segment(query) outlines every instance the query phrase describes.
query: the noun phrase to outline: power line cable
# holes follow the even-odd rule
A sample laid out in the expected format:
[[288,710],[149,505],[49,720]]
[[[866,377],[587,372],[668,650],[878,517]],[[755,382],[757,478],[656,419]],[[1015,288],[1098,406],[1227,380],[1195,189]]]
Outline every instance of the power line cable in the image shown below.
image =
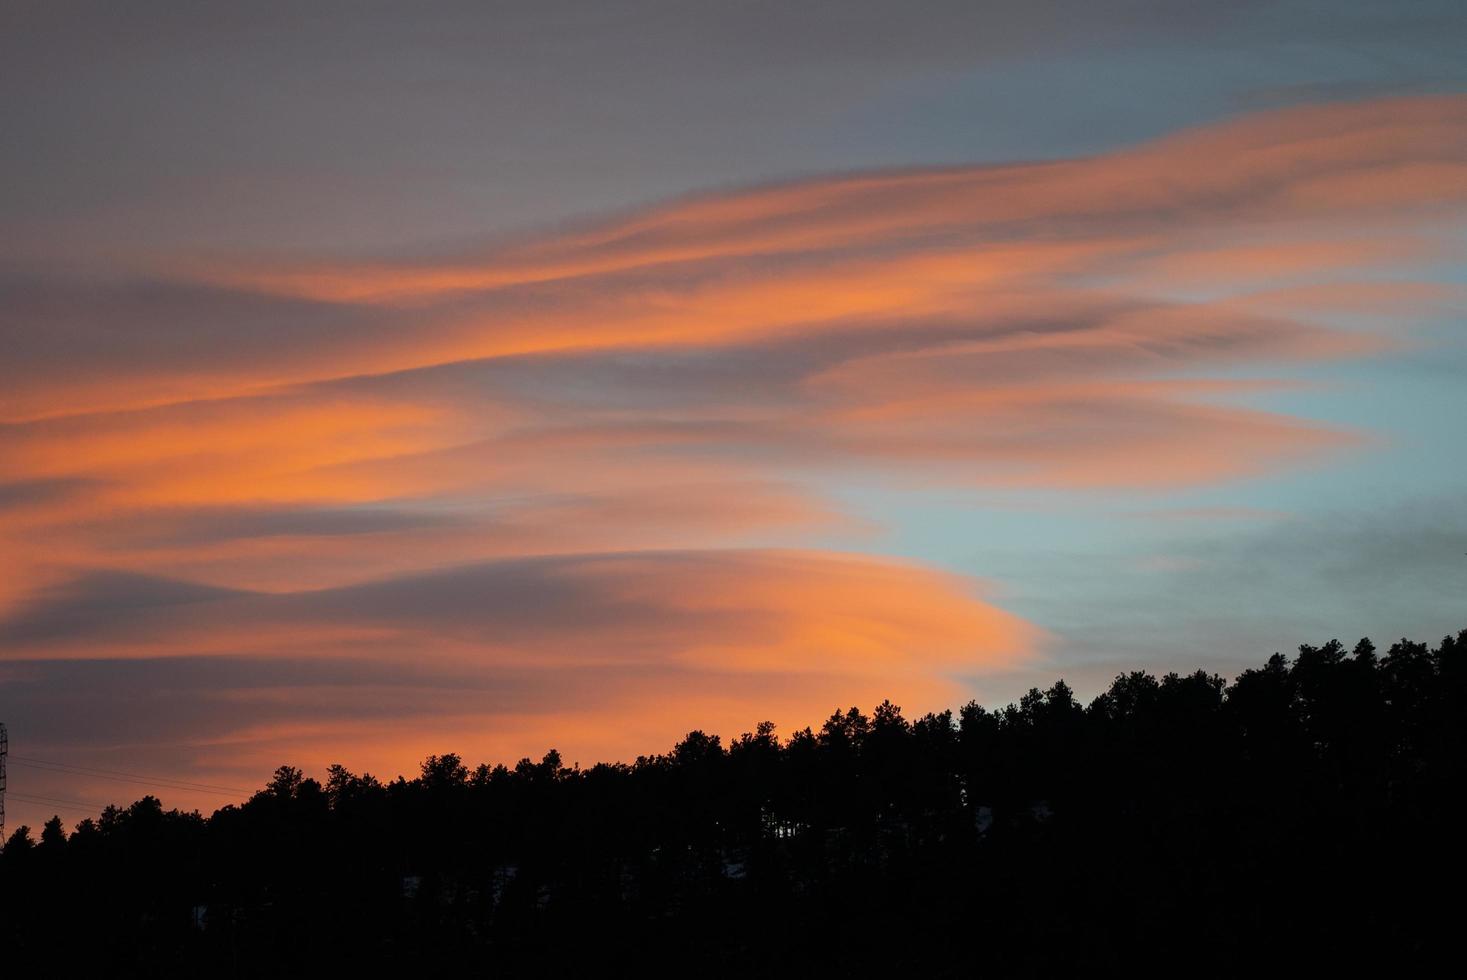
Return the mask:
[[211,789],[217,789],[245,793],[254,791],[170,777],[158,777],[130,772],[81,765],[52,760],[43,760],[32,757],[20,756],[11,756],[33,764],[82,770],[90,773],[115,775],[157,782],[173,783]]
[[216,795],[223,792],[236,796],[244,796],[249,794],[235,788],[215,787],[204,787],[193,785],[167,782],[160,779],[142,779],[125,776],[115,776],[84,770],[38,765],[26,762],[19,762],[15,764],[28,768],[57,775],[101,779],[149,788],[183,792],[208,793]]
[[87,812],[99,812],[106,807],[100,804],[93,804],[77,801],[15,793],[8,794],[10,799],[40,805],[60,805],[64,808],[75,808]]
[[11,755],[9,760],[14,764],[42,771],[54,772],[62,775],[85,776],[172,790],[216,793],[223,792],[245,797],[253,795],[254,791],[233,787],[173,779],[168,777],[152,777],[134,773],[80,766],[70,764]]

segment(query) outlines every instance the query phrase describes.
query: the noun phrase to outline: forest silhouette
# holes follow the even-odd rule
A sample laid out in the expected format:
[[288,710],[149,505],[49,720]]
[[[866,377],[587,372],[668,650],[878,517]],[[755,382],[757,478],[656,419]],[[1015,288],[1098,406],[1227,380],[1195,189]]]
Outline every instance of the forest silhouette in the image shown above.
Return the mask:
[[1415,972],[1457,948],[1463,906],[1467,629],[1434,647],[1403,640],[1381,655],[1370,642],[1301,647],[1292,659],[1277,654],[1227,684],[1219,675],[1126,673],[1085,706],[1062,680],[996,712],[975,704],[910,720],[888,701],[867,714],[853,707],[782,739],[767,722],[728,742],[695,730],[665,754],[578,769],[550,750],[540,761],[471,769],[454,753],[428,757],[417,777],[386,782],[333,766],[321,782],[287,766],[247,802],[205,815],[164,809],[152,796],[83,821],[68,835],[59,819],[13,832],[0,856],[0,936],[9,962],[41,962],[53,976],[103,970],[124,975],[563,975],[572,973],[815,974],[911,970],[937,976],[1150,973],[1227,976],[1258,969]]

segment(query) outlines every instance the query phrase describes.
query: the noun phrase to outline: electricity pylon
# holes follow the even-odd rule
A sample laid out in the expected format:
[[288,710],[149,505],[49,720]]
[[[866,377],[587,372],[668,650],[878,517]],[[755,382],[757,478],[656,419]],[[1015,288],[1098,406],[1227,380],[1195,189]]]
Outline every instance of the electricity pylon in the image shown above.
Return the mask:
[[0,722],[0,849],[3,849],[5,839],[5,817],[4,800],[6,781],[6,757],[8,749],[8,738],[5,725]]

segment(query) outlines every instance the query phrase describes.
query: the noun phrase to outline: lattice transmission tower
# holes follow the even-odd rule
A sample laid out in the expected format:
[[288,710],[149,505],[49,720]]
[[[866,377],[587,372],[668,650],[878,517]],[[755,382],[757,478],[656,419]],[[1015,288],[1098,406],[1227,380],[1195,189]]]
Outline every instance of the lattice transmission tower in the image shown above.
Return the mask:
[[0,849],[3,849],[5,840],[5,816],[4,801],[6,782],[6,757],[8,750],[8,738],[5,725],[0,722]]

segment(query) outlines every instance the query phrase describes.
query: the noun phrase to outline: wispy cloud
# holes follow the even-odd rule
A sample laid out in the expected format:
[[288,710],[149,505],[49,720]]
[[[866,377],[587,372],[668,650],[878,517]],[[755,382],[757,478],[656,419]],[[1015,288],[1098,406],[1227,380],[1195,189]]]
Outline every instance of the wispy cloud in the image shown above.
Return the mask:
[[[222,712],[206,737],[263,746],[286,730],[341,733],[382,707],[373,687],[405,686],[401,712],[414,712],[403,676],[419,669],[443,709],[499,734],[531,715],[586,734],[584,751],[624,752],[605,727],[669,737],[684,723],[750,725],[769,703],[791,721],[848,701],[891,694],[934,705],[952,693],[953,677],[1012,664],[1035,650],[1041,636],[962,583],[920,567],[831,550],[821,542],[867,534],[823,492],[828,485],[1160,488],[1238,479],[1360,444],[1359,434],[1248,404],[1297,365],[1364,354],[1403,339],[1384,326],[1442,299],[1444,286],[1378,278],[1450,248],[1439,223],[1467,203],[1467,98],[1428,97],[1293,110],[1202,129],[1108,156],[1046,163],[841,176],[696,199],[447,261],[240,263],[158,268],[147,282],[6,282],[0,380],[0,544],[13,556],[0,587],[0,630],[9,663],[55,678],[62,660],[128,659],[135,677],[166,677],[168,656],[224,686],[211,697],[258,709]],[[328,698],[291,690],[310,657],[341,666]],[[197,658],[259,665],[238,691]],[[1327,313],[1343,305],[1365,322],[1342,331]]]

